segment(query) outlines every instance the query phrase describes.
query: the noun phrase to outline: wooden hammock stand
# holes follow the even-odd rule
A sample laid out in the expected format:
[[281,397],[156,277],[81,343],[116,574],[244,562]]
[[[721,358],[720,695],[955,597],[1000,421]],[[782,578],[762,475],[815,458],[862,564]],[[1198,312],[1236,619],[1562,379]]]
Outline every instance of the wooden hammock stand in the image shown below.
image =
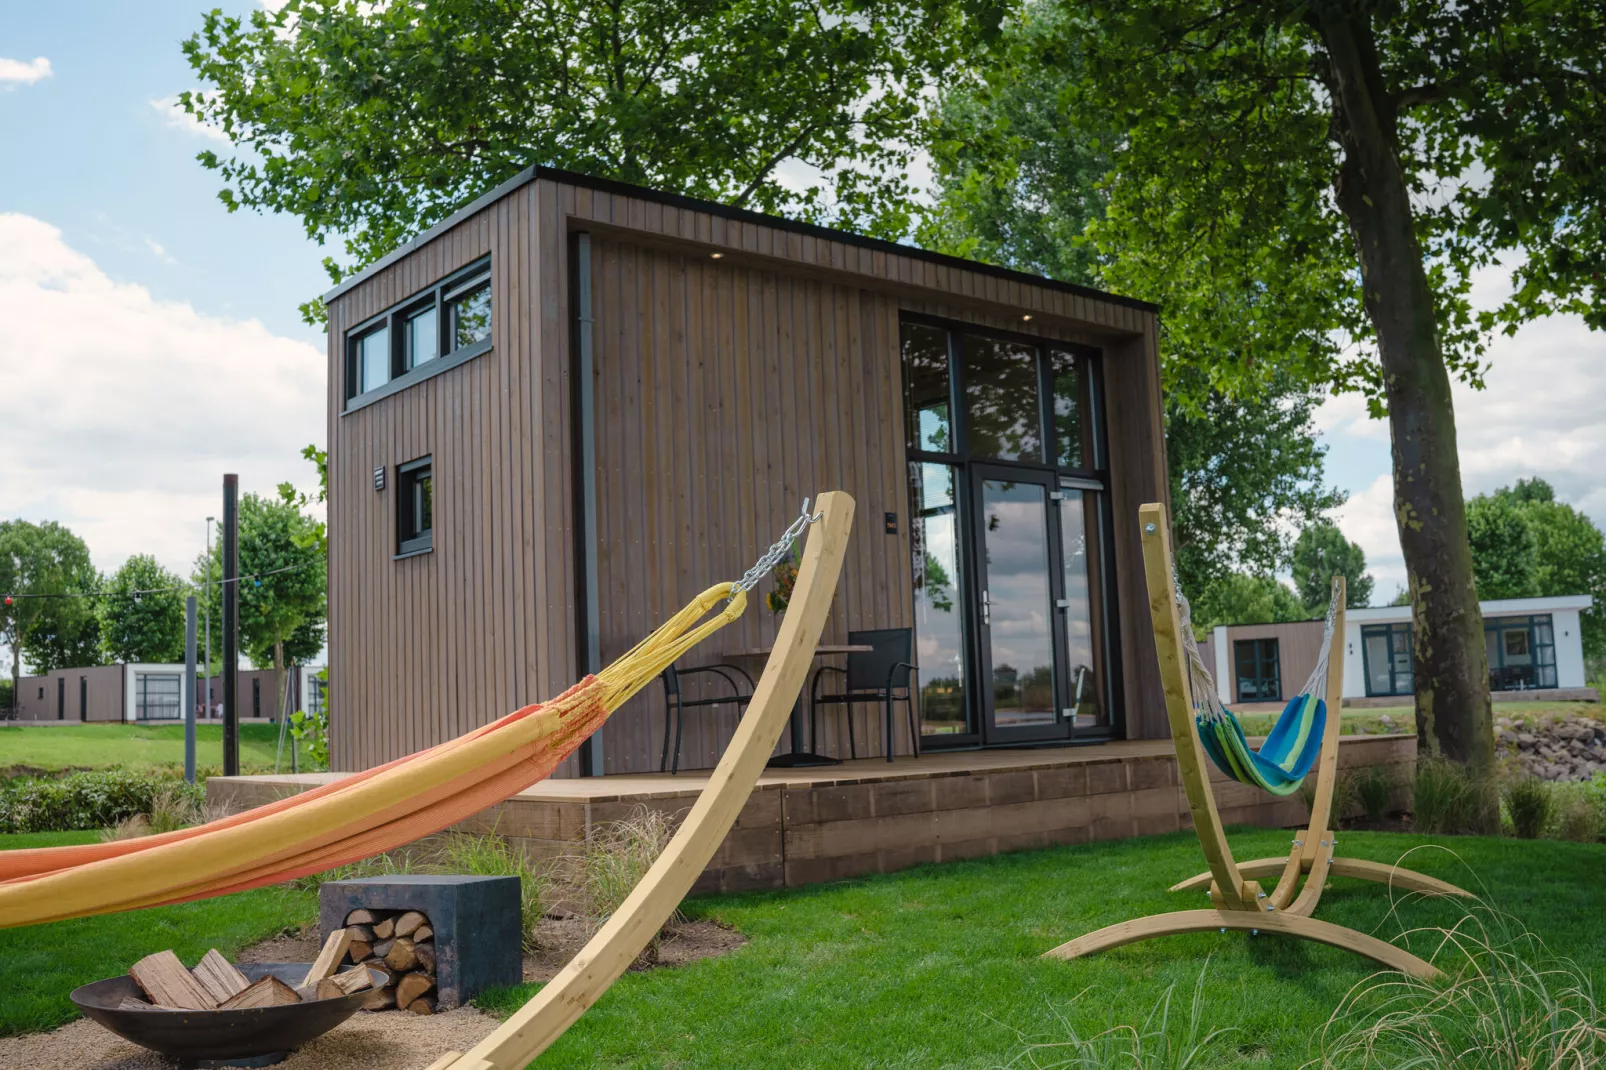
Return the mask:
[[561,972],[487,1038],[465,1053],[449,1052],[430,1065],[429,1070],[522,1070],[552,1043],[622,975],[677,908],[724,839],[756,784],[799,695],[833,600],[853,518],[854,500],[844,492],[829,492],[818,499],[821,521],[809,528],[794,591],[771,654],[738,729],[706,786],[674,837],[622,905]]
[[[1329,876],[1355,877],[1415,892],[1471,897],[1469,893],[1453,885],[1404,868],[1335,855],[1332,804],[1337,773],[1342,693],[1345,606],[1343,577],[1334,579],[1336,614],[1326,682],[1326,714],[1309,825],[1297,833],[1289,855],[1236,863],[1224,832],[1209,777],[1207,759],[1194,722],[1194,708],[1174,582],[1168,518],[1162,504],[1146,504],[1139,511],[1150,610],[1167,713],[1182,783],[1209,871],[1173,886],[1170,891],[1208,890],[1213,908],[1171,912],[1118,923],[1068,942],[1046,953],[1046,957],[1068,959],[1155,937],[1182,933],[1227,930],[1279,933],[1346,948],[1412,976],[1435,979],[1443,974],[1427,961],[1383,940],[1312,917]],[[1256,879],[1281,874],[1273,891],[1265,892]]]

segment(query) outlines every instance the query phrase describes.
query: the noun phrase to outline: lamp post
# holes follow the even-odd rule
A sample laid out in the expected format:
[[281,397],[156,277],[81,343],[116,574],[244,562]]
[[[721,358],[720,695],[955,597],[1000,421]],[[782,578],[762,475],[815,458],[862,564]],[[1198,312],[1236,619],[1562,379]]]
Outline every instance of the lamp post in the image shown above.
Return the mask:
[[205,658],[203,676],[206,682],[204,703],[206,711],[206,717],[210,720],[212,708],[210,696],[210,606],[212,525],[216,519],[209,515],[206,519],[206,566],[203,608],[205,620],[204,643]]

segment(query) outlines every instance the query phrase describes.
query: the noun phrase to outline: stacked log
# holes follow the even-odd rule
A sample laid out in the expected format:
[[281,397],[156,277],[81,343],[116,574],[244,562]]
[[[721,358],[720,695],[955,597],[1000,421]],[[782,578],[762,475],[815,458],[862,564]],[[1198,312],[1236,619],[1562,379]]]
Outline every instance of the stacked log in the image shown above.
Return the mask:
[[352,965],[381,970],[386,979],[367,1006],[371,1010],[397,1009],[425,1015],[435,1013],[436,953],[433,929],[424,913],[414,911],[357,909],[348,914],[342,932],[347,940],[347,956]]
[[211,948],[194,968],[188,969],[171,949],[138,960],[128,971],[148,1000],[126,997],[119,1009],[158,1010],[228,1010],[272,1006],[322,999],[343,998],[370,986],[371,978],[366,970],[351,969],[339,974],[335,969],[346,952],[345,931],[332,936],[298,988],[270,975],[252,982],[217,950]]

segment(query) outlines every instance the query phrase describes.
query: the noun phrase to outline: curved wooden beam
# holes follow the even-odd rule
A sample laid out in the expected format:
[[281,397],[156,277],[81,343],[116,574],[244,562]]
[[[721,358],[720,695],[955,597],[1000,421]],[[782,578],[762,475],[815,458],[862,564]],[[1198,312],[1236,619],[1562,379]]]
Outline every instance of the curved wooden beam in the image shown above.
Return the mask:
[[522,1070],[585,1012],[631,964],[677,908],[729,832],[786,725],[803,684],[833,600],[852,525],[855,501],[844,492],[829,492],[819,498],[822,520],[809,529],[792,598],[771,654],[738,729],[701,795],[669,844],[623,904],[559,974],[487,1038],[464,1054],[447,1053],[428,1070]]
[[1422,979],[1437,979],[1444,975],[1433,965],[1397,946],[1360,932],[1311,918],[1277,912],[1259,913],[1241,910],[1200,909],[1160,914],[1118,923],[1068,942],[1045,953],[1045,957],[1069,959],[1152,938],[1186,933],[1228,930],[1276,933],[1311,940],[1358,953],[1388,967]]
[[[1407,891],[1471,898],[1478,898],[1475,894],[1442,880],[1400,866],[1338,856],[1332,859],[1330,873],[1334,876],[1350,877],[1388,885]],[[1282,871],[1288,860],[1280,857],[1254,859],[1238,863],[1238,870],[1245,880],[1273,875]],[[1179,892],[1208,890],[1214,877],[1208,870],[1172,886],[1168,891]]]

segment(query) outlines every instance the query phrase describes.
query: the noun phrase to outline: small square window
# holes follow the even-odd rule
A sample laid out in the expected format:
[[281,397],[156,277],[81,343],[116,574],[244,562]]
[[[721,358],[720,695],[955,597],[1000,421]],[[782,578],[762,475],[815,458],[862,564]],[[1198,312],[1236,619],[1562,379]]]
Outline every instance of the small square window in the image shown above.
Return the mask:
[[397,467],[397,528],[398,532],[397,553],[402,555],[432,550],[432,521],[433,517],[432,468],[431,458],[426,457]]
[[405,367],[410,370],[436,358],[439,354],[438,316],[434,305],[430,304],[408,315],[405,322]]
[[477,286],[448,300],[450,331],[453,349],[462,349],[489,337],[491,326],[491,292],[489,278]]

